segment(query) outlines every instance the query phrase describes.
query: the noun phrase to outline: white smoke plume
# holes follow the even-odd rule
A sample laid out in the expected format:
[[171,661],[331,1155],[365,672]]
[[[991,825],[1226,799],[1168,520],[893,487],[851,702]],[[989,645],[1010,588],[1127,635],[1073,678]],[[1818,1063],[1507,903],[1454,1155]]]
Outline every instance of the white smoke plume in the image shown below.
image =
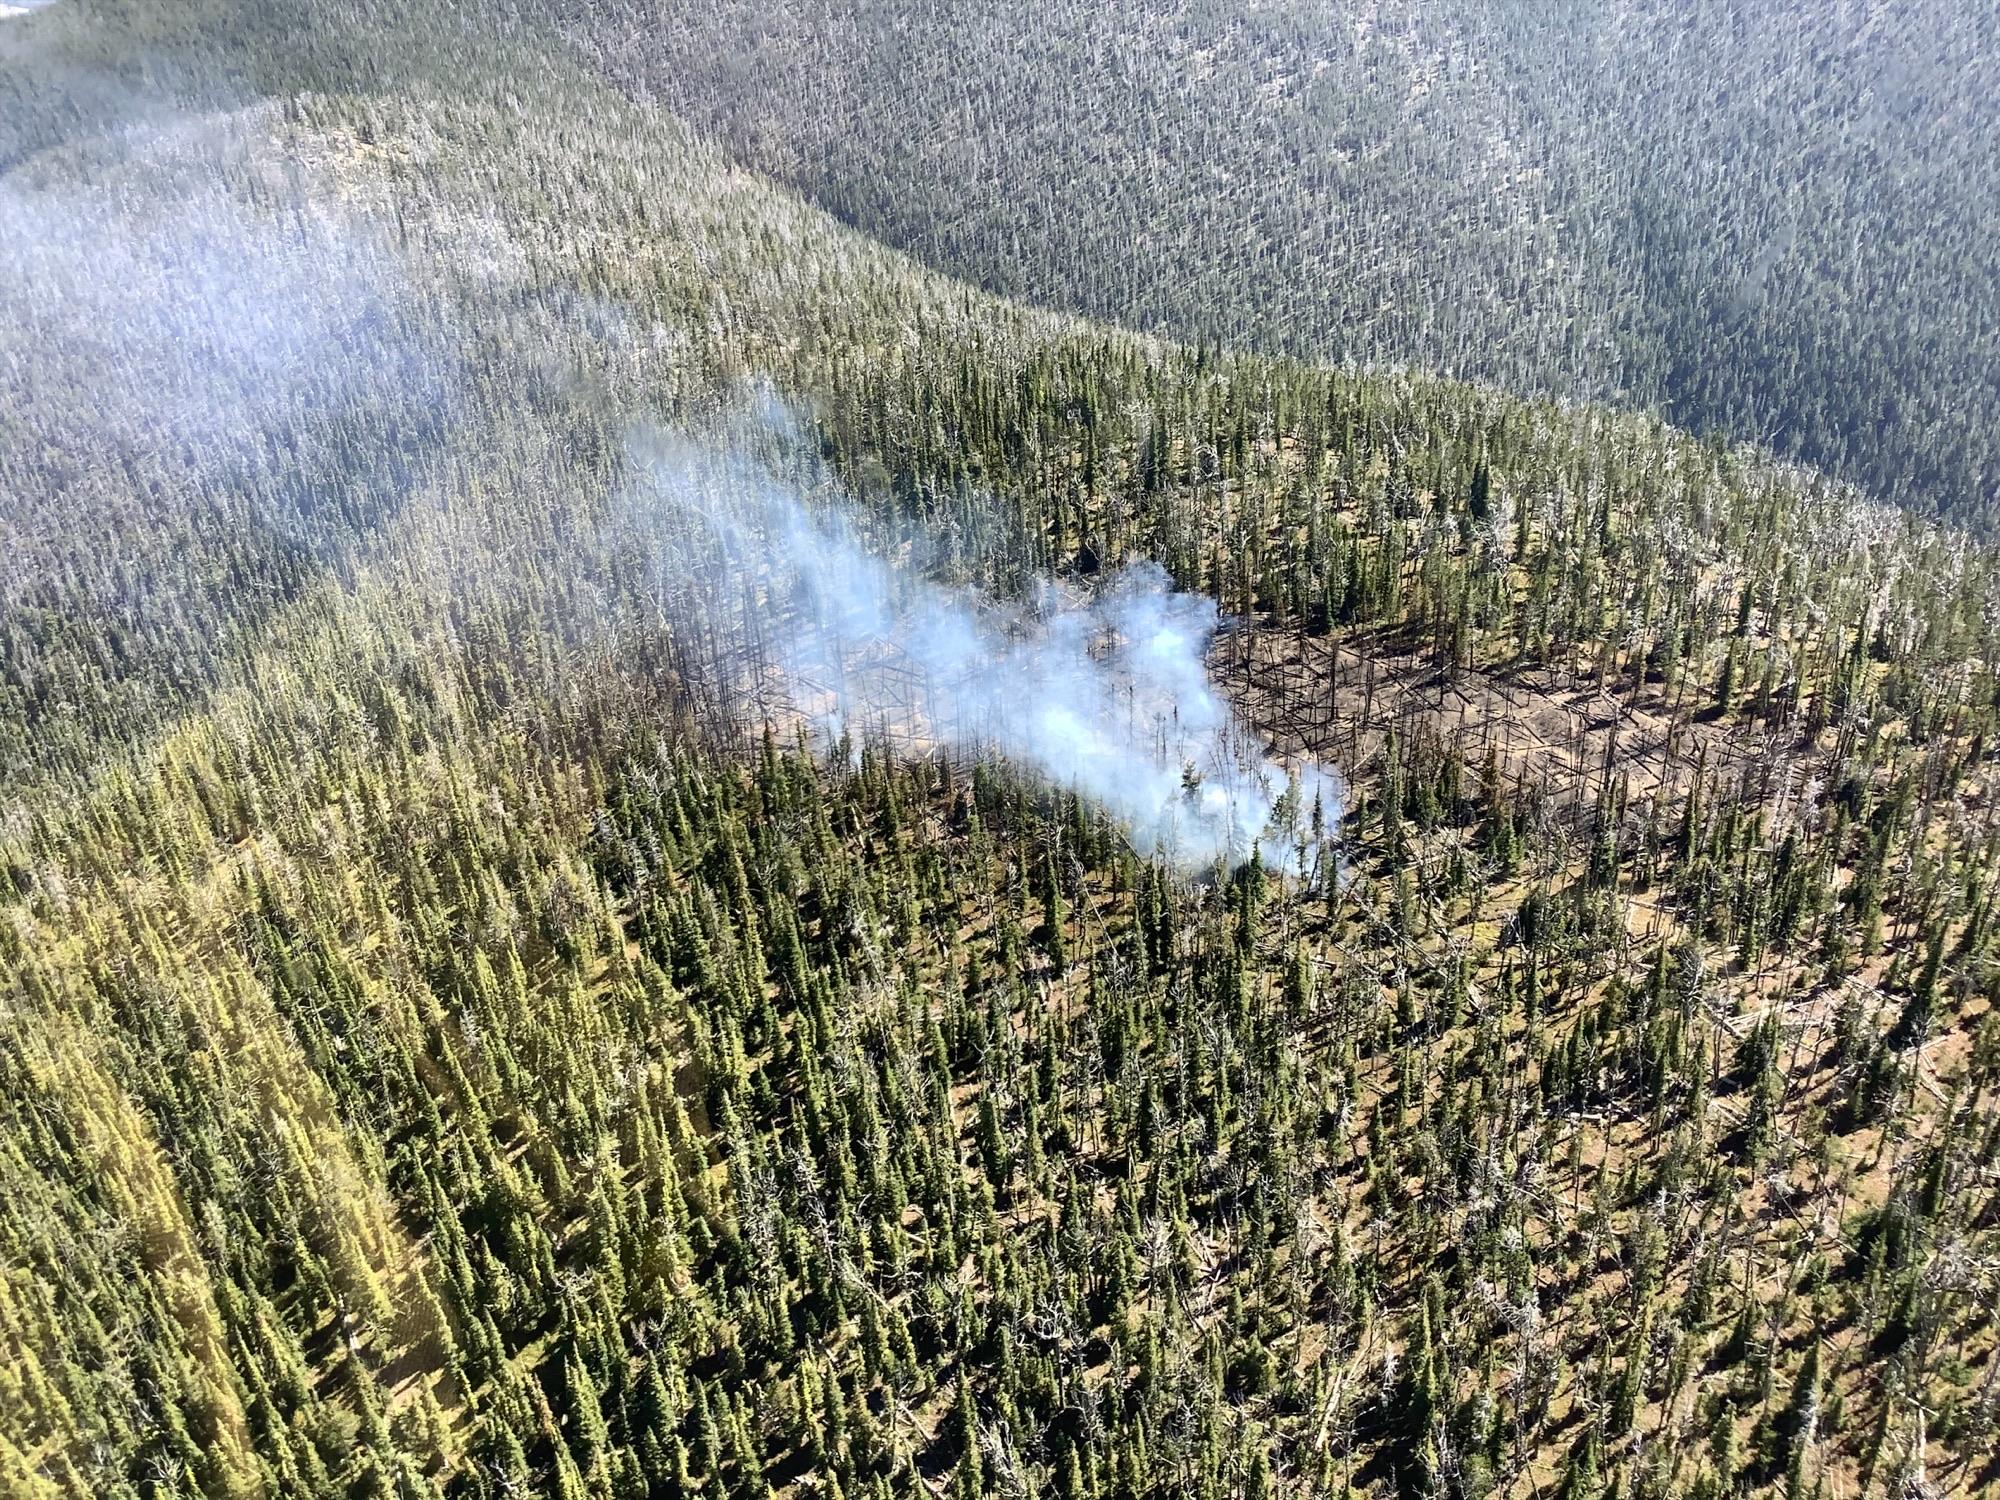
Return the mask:
[[1088,594],[1046,583],[1028,605],[1007,604],[923,575],[906,554],[895,563],[863,542],[848,497],[817,475],[810,488],[831,498],[817,509],[799,489],[738,448],[652,434],[634,444],[661,598],[727,641],[753,641],[762,680],[731,687],[739,703],[753,691],[768,714],[789,708],[833,737],[877,738],[963,754],[1000,754],[1099,805],[1117,819],[1138,850],[1192,870],[1236,865],[1258,850],[1266,867],[1291,873],[1312,867],[1322,832],[1337,828],[1343,790],[1337,775],[1313,764],[1288,772],[1271,759],[1210,683],[1204,655],[1221,622],[1212,601],[1174,590],[1164,570],[1146,562],[1124,568]]

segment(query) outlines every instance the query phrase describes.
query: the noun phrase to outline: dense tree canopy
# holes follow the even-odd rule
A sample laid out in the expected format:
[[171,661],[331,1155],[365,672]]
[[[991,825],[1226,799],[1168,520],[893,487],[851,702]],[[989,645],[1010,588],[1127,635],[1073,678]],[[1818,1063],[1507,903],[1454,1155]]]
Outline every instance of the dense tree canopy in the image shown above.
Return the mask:
[[2000,96],[2000,11],[1943,0],[1860,6],[1840,0],[1509,0],[1378,0],[1366,5],[1075,0],[964,11],[904,1],[695,0],[667,23],[633,0],[561,0],[570,35],[631,93],[713,127],[732,151],[855,224],[987,287],[1165,334],[1308,357],[1404,364],[1554,393],[1659,408],[1682,427],[1760,441],[1857,482],[1881,499],[1990,523],[2000,488],[2000,278],[1984,207],[2000,198],[1994,100]]

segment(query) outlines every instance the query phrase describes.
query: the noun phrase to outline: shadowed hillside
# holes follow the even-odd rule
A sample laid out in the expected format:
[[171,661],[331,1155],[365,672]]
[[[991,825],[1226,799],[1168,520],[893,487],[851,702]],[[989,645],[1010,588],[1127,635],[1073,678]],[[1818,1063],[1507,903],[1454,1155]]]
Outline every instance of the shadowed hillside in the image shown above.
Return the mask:
[[1766,442],[1897,503],[1989,522],[2000,478],[1996,266],[1980,208],[2000,195],[1994,140],[2000,17],[1989,5],[1782,0],[1749,3],[1391,0],[1359,5],[1122,2],[985,8],[978,16],[893,0],[854,6],[701,0],[666,20],[625,0],[564,0],[570,32],[628,92],[712,128],[734,153],[870,232],[992,289],[1170,335],[1315,358],[1384,362],[1661,410],[1683,427]]

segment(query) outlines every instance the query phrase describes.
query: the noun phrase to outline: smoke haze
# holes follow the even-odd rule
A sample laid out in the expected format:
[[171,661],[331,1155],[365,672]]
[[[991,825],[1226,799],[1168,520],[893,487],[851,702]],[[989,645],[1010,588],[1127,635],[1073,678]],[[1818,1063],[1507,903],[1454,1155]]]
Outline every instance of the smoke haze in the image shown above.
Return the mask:
[[[633,444],[660,600],[704,628],[755,643],[729,692],[771,717],[801,715],[825,732],[974,754],[994,752],[1092,800],[1120,821],[1137,849],[1191,870],[1242,862],[1257,848],[1266,866],[1288,872],[1310,866],[1317,829],[1336,827],[1343,791],[1337,775],[1313,765],[1290,773],[1275,763],[1209,682],[1204,655],[1221,622],[1209,598],[1175,591],[1165,571],[1150,563],[1130,564],[1087,595],[1046,583],[1028,604],[1008,604],[922,576],[923,542],[903,545],[895,562],[868,546],[856,529],[851,502],[835,487],[822,509],[742,449],[651,434]],[[768,423],[796,453],[799,442],[780,413]]]

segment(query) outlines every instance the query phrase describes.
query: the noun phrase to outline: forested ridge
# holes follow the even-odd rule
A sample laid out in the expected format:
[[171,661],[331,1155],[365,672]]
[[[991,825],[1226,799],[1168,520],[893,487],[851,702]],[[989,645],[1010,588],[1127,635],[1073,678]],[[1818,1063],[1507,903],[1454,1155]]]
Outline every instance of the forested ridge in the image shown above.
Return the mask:
[[[975,293],[840,226],[604,82],[542,35],[439,6],[65,3],[0,25],[0,417],[0,1269],[0,1493],[30,1496],[977,1495],[1907,1496],[1993,1492],[2000,1206],[1995,891],[1996,555],[1804,469],[1604,408],[1149,340]],[[703,482],[756,473],[951,581],[1004,599],[1149,557],[1231,617],[1209,666],[1278,751],[1335,765],[1346,801],[1297,810],[1298,874],[1148,860],[1101,810],[1015,765],[760,722],[726,688],[783,601],[756,594],[692,621],[665,575],[635,427],[742,454]]]
[[984,286],[1163,334],[1313,358],[1395,364],[1662,411],[1680,426],[1759,442],[1855,481],[1878,498],[1985,524],[1996,501],[1996,266],[1981,215],[2000,193],[1992,149],[2000,16],[1989,4],[1824,0],[1521,0],[1505,5],[1413,0],[1347,5],[1140,0],[958,10],[894,0],[857,5],[700,0],[666,18],[628,0],[565,0],[555,9],[582,49],[633,95],[711,127],[731,151],[866,230]]

